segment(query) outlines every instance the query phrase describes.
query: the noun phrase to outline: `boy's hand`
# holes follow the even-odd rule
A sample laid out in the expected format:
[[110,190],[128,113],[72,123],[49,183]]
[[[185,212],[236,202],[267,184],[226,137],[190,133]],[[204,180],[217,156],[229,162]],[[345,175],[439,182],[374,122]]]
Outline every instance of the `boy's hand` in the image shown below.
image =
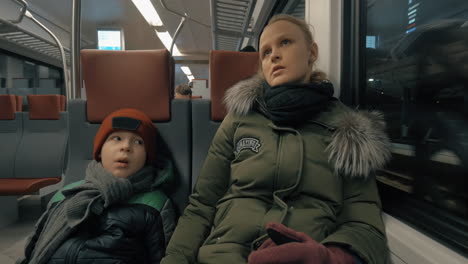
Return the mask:
[[304,233],[295,231],[279,223],[268,223],[266,227],[268,229],[272,229],[288,238],[300,242],[291,242],[278,245],[270,238],[265,241],[259,248],[258,250],[250,254],[248,261],[249,264],[297,263],[312,264],[326,264],[330,263],[337,264],[351,264],[355,263],[353,258],[349,253],[338,247],[331,246],[327,248],[323,245],[317,242]]

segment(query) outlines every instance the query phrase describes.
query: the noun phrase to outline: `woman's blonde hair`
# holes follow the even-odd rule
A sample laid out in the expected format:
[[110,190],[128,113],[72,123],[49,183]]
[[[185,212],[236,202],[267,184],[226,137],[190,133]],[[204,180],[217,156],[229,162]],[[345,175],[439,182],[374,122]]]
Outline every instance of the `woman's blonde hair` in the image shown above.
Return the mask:
[[[314,39],[312,34],[307,23],[303,20],[286,14],[277,14],[270,19],[265,27],[266,27],[278,21],[287,21],[292,23],[298,26],[303,33],[306,43],[308,47],[312,46],[314,42]],[[323,72],[318,70],[313,70],[314,66],[313,64],[310,82],[319,82],[328,79],[327,75]],[[263,76],[261,58],[259,62],[258,73]]]

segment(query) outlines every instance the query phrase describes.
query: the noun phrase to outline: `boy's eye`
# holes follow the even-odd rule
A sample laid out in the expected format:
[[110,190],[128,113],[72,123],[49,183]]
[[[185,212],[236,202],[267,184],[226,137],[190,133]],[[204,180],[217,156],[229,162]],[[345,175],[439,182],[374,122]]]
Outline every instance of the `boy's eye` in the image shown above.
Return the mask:
[[289,44],[292,42],[288,39],[285,39],[281,41],[281,45],[284,46]]
[[263,57],[267,56],[271,54],[271,50],[269,48],[267,51],[266,49],[263,53]]
[[121,137],[119,136],[114,136],[113,135],[112,140],[119,141],[121,140]]
[[135,144],[142,145],[144,144],[143,140],[139,139],[136,139],[135,142]]

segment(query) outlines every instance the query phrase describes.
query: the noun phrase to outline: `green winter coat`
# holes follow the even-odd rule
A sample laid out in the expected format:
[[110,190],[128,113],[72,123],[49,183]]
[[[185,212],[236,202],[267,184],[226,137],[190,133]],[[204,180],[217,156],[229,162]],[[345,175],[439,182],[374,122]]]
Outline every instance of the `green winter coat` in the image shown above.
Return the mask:
[[383,131],[385,124],[377,113],[361,113],[353,111],[336,101],[316,119],[307,121],[300,128],[278,127],[254,108],[261,98],[261,93],[258,76],[235,85],[227,92],[226,101],[229,112],[215,135],[203,167],[188,205],[179,221],[162,263],[246,263],[249,254],[265,240],[265,225],[269,222],[280,222],[295,230],[304,232],[320,243],[336,243],[348,248],[368,263],[384,263],[387,253],[385,231],[381,215],[381,206],[373,171],[384,164],[389,157],[388,140]]

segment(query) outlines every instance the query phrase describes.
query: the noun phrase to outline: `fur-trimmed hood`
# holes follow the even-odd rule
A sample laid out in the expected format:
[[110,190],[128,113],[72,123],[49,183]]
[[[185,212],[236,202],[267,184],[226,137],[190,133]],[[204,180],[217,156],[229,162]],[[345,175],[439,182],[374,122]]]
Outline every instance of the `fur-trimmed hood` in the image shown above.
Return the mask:
[[[330,163],[334,164],[335,172],[353,177],[367,177],[377,170],[382,168],[387,163],[391,156],[390,149],[390,141],[385,131],[386,125],[382,113],[375,111],[361,111],[353,110],[338,102],[334,106],[332,110],[323,112],[317,119],[318,122],[333,131],[330,143],[326,149]],[[224,100],[228,113],[232,113],[240,116],[247,115],[258,104],[262,101],[263,91],[263,85],[264,80],[258,74],[252,77],[242,81],[231,87],[226,93]]]

